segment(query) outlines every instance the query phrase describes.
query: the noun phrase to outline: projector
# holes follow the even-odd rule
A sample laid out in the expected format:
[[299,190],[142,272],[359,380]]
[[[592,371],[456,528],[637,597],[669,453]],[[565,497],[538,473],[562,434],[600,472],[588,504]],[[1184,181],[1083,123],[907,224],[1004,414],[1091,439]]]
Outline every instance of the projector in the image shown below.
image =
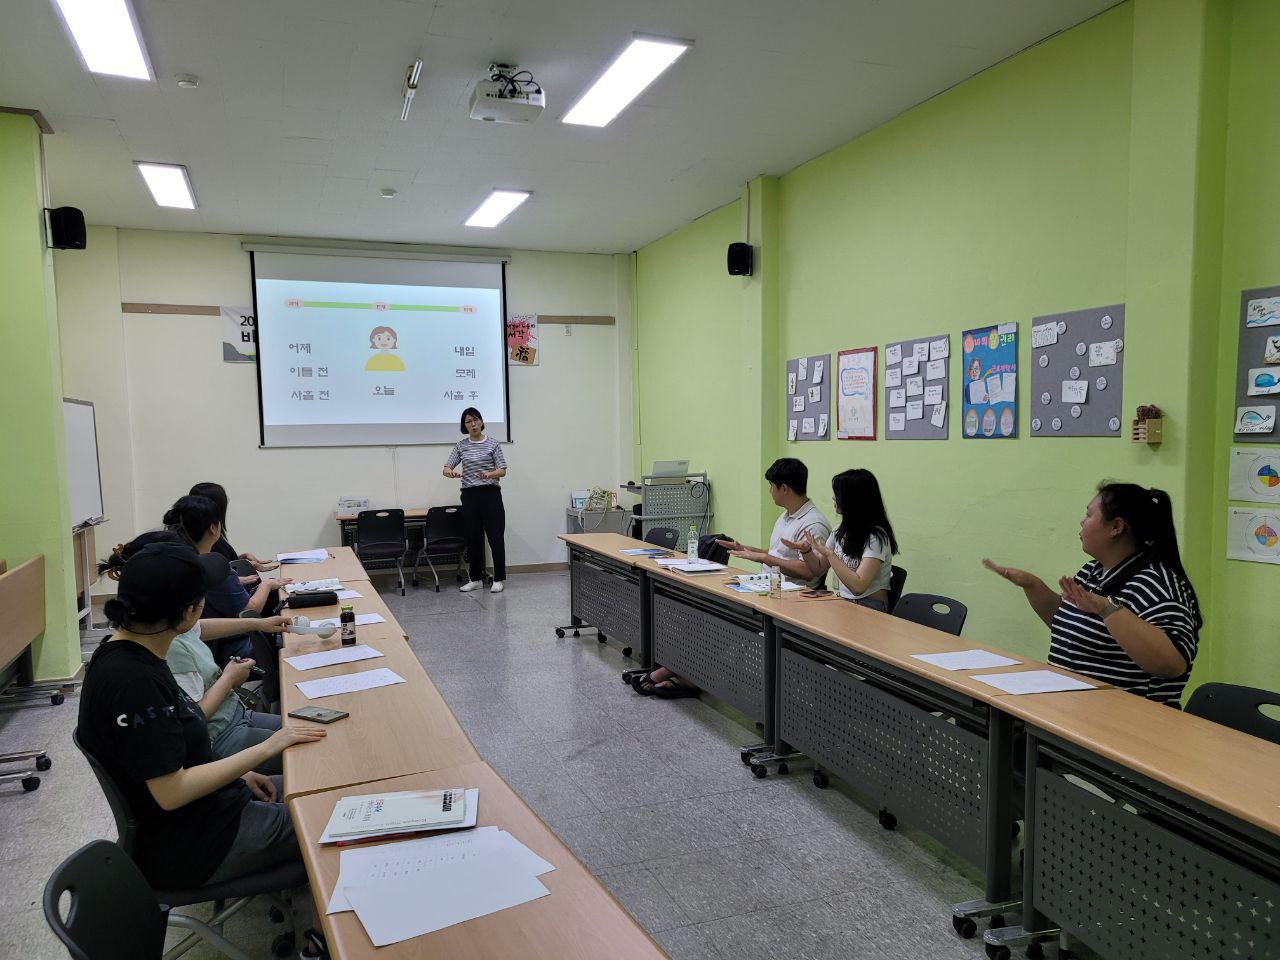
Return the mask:
[[545,108],[545,94],[526,71],[516,72],[513,66],[502,64],[492,64],[489,76],[478,82],[471,96],[469,110],[472,119],[490,122],[521,124],[535,121]]

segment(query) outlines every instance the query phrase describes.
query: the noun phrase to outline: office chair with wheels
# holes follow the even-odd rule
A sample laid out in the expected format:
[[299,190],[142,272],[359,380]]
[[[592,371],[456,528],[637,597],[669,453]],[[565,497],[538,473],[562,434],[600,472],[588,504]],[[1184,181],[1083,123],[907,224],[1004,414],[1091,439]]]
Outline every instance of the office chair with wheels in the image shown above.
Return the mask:
[[454,560],[457,569],[456,580],[463,581],[462,568],[467,559],[465,530],[461,506],[456,505],[430,507],[427,511],[425,522],[423,543],[415,558],[412,579],[413,586],[418,586],[418,570],[421,560],[426,559],[434,579],[436,593],[440,590],[439,576],[433,560]]
[[[195,939],[201,940],[230,960],[250,960],[247,954],[224,937],[222,932],[226,921],[246,907],[255,896],[262,895],[270,899],[288,925],[288,931],[276,937],[271,949],[276,956],[288,956],[294,952],[297,939],[296,919],[288,891],[308,883],[305,868],[299,860],[274,865],[253,873],[189,890],[151,890],[154,904],[162,905],[168,924],[191,931],[186,937],[165,954],[165,958],[176,958],[190,949]],[[126,797],[104,766],[82,744],[77,731],[73,732],[73,742],[87,760],[107,800],[115,820],[120,848],[132,858],[138,842],[139,824]],[[168,912],[171,908],[215,901],[227,901],[207,922],[188,915]]]
[[[75,851],[57,867],[45,885],[43,897],[43,909],[46,920],[73,960],[157,960],[162,956],[166,932],[168,907],[157,904],[155,896],[142,873],[122,849],[109,841],[97,839]],[[70,902],[64,918],[60,902],[64,894],[70,894]]]
[[679,542],[679,535],[675,529],[668,527],[654,527],[644,535],[644,542],[670,550],[676,550]]
[[358,512],[354,551],[360,561],[394,560],[397,570],[401,595],[406,595],[403,567],[404,559],[409,550],[403,510],[395,507],[375,510],[366,510]]
[[1280,721],[1263,714],[1260,708],[1265,705],[1280,707],[1280,694],[1257,688],[1218,682],[1209,682],[1197,687],[1187,703],[1184,711],[1274,743],[1280,743]]
[[914,594],[900,596],[892,611],[894,616],[957,636],[960,635],[967,616],[967,607],[958,601],[940,595]]
[[887,612],[892,613],[896,612],[895,608],[901,596],[907,577],[907,570],[893,564],[891,571]]

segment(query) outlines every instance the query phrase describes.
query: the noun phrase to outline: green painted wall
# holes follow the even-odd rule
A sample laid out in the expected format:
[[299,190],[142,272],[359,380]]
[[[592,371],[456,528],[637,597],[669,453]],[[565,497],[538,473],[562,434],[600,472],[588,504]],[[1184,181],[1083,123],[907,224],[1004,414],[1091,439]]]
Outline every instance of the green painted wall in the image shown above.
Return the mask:
[[[1044,656],[1048,635],[1016,591],[980,568],[983,555],[1030,568],[1048,579],[1073,572],[1083,562],[1076,527],[1097,482],[1108,477],[1167,489],[1174,500],[1188,568],[1211,613],[1221,611],[1221,535],[1212,469],[1224,413],[1212,403],[1219,347],[1234,356],[1234,342],[1219,344],[1219,304],[1233,316],[1239,287],[1274,282],[1278,229],[1261,269],[1223,263],[1223,187],[1269,175],[1273,191],[1280,180],[1264,162],[1276,133],[1243,118],[1274,115],[1280,91],[1266,72],[1267,38],[1280,37],[1272,4],[1243,1],[1232,32],[1232,4],[1223,0],[1134,0],[1039,45],[778,179],[775,204],[777,256],[756,254],[775,268],[777,324],[761,326],[759,354],[775,358],[757,399],[768,439],[758,462],[745,456],[705,458],[717,488],[718,526],[740,530],[730,517],[751,515],[743,489],[775,455],[793,454],[809,463],[814,498],[829,510],[829,476],[852,465],[869,467],[880,477],[901,542],[909,589],[954,595],[970,605],[968,634],[1029,655]],[[785,443],[780,435],[784,358],[950,332],[955,354],[964,328],[1012,320],[1020,322],[1020,434],[1015,442],[961,440],[958,410],[950,411],[950,439],[942,442],[885,441],[883,408],[878,442]],[[1166,441],[1156,448],[1110,439],[1030,439],[1030,320],[1033,316],[1120,301],[1127,303],[1125,421],[1140,403],[1158,403],[1167,413]],[[663,309],[678,314],[682,303],[709,303],[726,278],[707,268],[734,236],[735,213],[713,234],[700,222],[643,249],[636,260],[638,285],[668,293]],[[1210,618],[1195,679],[1215,678],[1224,659],[1235,659],[1234,620]],[[675,355],[664,326],[642,299],[637,314],[642,357]],[[674,429],[641,380],[636,395],[649,446],[663,447]],[[1272,231],[1264,203],[1249,195],[1225,213],[1249,219],[1249,235]],[[708,357],[723,357],[734,304],[720,318],[705,317]],[[1233,44],[1248,32],[1255,50],[1254,74],[1228,73]],[[1234,156],[1247,155],[1252,172],[1232,174],[1225,158],[1229,77]],[[735,431],[756,419],[756,410],[740,409],[718,429]],[[953,397],[961,375],[955,358],[949,366]],[[1248,86],[1255,99],[1241,106],[1236,88]],[[772,517],[763,509],[758,538]]]
[[1226,177],[1220,307],[1217,405],[1214,419],[1215,455],[1205,466],[1206,476],[1212,479],[1214,494],[1212,501],[1214,580],[1212,615],[1221,641],[1212,666],[1219,679],[1280,690],[1280,659],[1275,642],[1274,601],[1280,593],[1280,566],[1225,560],[1228,462],[1232,438],[1240,292],[1244,289],[1280,284],[1280,224],[1275,215],[1280,206],[1280,130],[1274,120],[1280,113],[1280,80],[1275,71],[1275,45],[1280,36],[1280,6],[1270,0],[1236,0],[1231,28],[1231,44]]
[[0,555],[11,568],[39,553],[45,556],[46,632],[36,645],[35,671],[40,678],[63,678],[74,674],[80,665],[78,630],[74,610],[74,577],[61,398],[62,388],[51,254],[45,247],[42,229],[43,183],[38,129],[29,117],[0,113],[0,286],[6,293],[3,307],[5,348],[0,355],[0,409],[4,416],[4,469],[0,471]]

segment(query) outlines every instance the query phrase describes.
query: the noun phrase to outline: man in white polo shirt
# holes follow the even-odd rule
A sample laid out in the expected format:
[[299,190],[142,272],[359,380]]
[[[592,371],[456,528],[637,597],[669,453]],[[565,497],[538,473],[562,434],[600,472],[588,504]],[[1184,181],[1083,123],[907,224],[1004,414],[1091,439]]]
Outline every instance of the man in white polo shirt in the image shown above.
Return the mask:
[[802,461],[794,458],[782,458],[775,461],[765,473],[772,501],[783,510],[774,525],[768,550],[746,546],[735,540],[718,540],[733,556],[763,564],[766,572],[770,566],[777,566],[785,576],[798,582],[810,582],[814,579],[803,559],[797,551],[786,546],[783,541],[802,542],[805,532],[811,533],[815,539],[822,543],[830,536],[831,527],[825,516],[807,496],[808,469]]

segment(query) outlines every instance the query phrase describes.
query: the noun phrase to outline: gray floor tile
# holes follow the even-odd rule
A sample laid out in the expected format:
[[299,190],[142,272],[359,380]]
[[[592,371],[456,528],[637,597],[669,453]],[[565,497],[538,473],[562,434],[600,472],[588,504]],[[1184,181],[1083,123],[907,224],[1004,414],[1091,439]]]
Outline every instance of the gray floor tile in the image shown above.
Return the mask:
[[632,842],[645,860],[669,858],[674,853],[719,847],[743,842],[746,838],[739,827],[722,816],[710,798],[696,798],[620,809],[607,815],[615,830],[623,840]]
[[687,926],[653,933],[654,939],[672,960],[737,960],[720,953],[716,946],[713,923]]
[[793,875],[761,844],[743,844],[687,854],[648,862],[649,869],[671,896],[679,902],[693,923],[700,923],[794,902],[799,899]]
[[597,873],[598,877],[618,900],[651,934],[688,924],[688,917],[679,905],[644,865],[633,864],[601,870]]

